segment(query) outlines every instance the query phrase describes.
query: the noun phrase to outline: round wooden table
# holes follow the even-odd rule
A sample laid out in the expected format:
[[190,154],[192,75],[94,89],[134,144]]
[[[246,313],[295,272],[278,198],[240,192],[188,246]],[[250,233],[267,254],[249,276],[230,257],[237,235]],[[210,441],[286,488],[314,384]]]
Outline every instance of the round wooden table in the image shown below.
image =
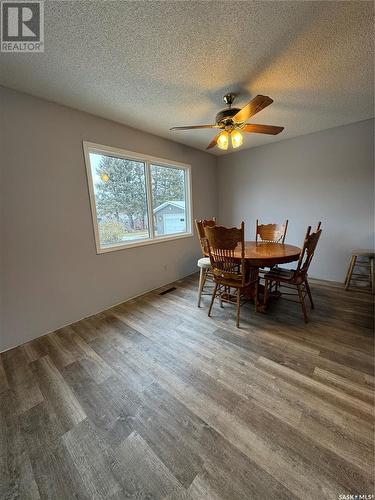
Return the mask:
[[[281,264],[296,261],[299,259],[301,248],[292,245],[279,243],[260,242],[250,241],[245,241],[245,259],[249,266],[254,267],[271,267],[277,264]],[[240,259],[241,258],[240,247],[236,248],[236,253]]]
[[[262,310],[258,302],[258,294],[263,291],[263,284],[256,287],[256,283],[258,283],[259,268],[264,267],[271,267],[278,264],[282,264],[296,261],[299,259],[301,248],[287,244],[263,242],[247,241],[245,243],[245,254],[246,272],[251,283],[246,292],[246,296],[256,301],[257,310]],[[235,256],[241,259],[241,250],[239,246],[235,251]]]

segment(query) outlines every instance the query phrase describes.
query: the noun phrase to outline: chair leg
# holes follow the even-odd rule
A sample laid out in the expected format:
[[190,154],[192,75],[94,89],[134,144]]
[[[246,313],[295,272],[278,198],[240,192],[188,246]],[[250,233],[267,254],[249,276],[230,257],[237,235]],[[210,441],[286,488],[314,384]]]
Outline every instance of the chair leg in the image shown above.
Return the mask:
[[207,273],[206,269],[200,268],[199,284],[198,295],[198,304],[197,302],[198,307],[200,307],[202,292],[205,284]]
[[305,323],[308,323],[309,319],[308,318],[306,307],[304,299],[303,292],[300,285],[297,285],[297,287],[299,298],[302,308],[304,316],[304,319]]
[[209,309],[208,314],[208,316],[211,316],[211,312],[216,295],[217,290],[218,286],[218,285],[216,282],[215,285],[213,292]]
[[264,288],[263,305],[263,310],[265,311],[267,307],[268,303],[269,288],[270,284],[269,280],[266,277],[265,279]]
[[354,267],[355,266],[357,257],[354,254],[351,259],[351,260],[348,271],[345,285],[345,289],[347,290],[349,289],[353,271]]
[[375,282],[374,257],[370,257],[370,270],[371,288],[372,294],[374,294],[375,292]]
[[311,307],[313,309],[314,309],[314,305],[310,288],[309,284],[306,278],[305,283],[305,285],[308,296],[310,301]]
[[240,307],[241,293],[240,289],[237,289],[237,305],[236,310],[237,308],[236,315],[236,327],[239,328],[240,316]]

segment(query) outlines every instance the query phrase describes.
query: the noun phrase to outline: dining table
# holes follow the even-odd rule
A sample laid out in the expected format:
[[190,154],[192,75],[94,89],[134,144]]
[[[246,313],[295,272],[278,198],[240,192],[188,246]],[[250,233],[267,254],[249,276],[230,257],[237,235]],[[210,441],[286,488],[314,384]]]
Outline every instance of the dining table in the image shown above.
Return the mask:
[[[244,255],[246,271],[247,276],[250,281],[250,285],[246,291],[246,296],[256,302],[257,311],[263,311],[263,307],[258,302],[259,293],[263,293],[265,287],[261,284],[258,284],[259,272],[259,268],[270,268],[276,265],[298,261],[302,249],[293,245],[282,243],[258,241],[245,241]],[[234,254],[235,258],[241,259],[241,246],[238,244]]]

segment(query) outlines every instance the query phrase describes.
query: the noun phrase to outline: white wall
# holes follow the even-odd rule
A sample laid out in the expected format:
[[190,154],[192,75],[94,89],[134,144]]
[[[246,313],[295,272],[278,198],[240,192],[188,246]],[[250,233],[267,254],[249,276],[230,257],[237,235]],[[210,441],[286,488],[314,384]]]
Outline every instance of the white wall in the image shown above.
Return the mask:
[[255,222],[258,217],[264,223],[281,222],[289,218],[289,227],[286,242],[301,246],[307,226],[322,221],[323,233],[309,274],[315,278],[343,282],[352,249],[374,247],[373,177],[374,131],[374,120],[367,120],[339,127],[220,157],[218,161],[218,215],[221,222],[228,225],[237,225],[244,219],[248,239],[253,239],[255,234]]
[[176,143],[87,114],[0,87],[0,105],[1,113],[0,134],[2,142],[1,157],[2,184],[0,221],[2,257],[0,270],[3,299],[0,351],[19,344],[148,290],[170,282],[196,270],[196,259],[199,255],[199,247],[195,237],[98,255],[96,254],[82,146],[84,140],[192,164],[193,213],[194,217],[208,217],[216,214],[216,158],[210,155]]

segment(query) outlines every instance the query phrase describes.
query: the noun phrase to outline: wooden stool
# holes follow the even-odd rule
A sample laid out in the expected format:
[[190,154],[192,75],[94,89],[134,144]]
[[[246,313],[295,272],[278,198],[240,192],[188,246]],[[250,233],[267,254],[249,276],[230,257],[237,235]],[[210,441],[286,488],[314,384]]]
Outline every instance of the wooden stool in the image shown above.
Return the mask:
[[[370,250],[363,250],[359,249],[352,252],[352,255],[345,281],[345,289],[348,290],[351,284],[351,280],[356,281],[365,281],[369,283],[371,290],[373,295],[375,291],[375,287],[374,264],[375,252]],[[354,273],[355,267],[360,267],[368,269],[367,274]],[[366,261],[357,260],[358,256],[369,259]]]
[[202,294],[209,295],[211,295],[211,293],[205,293],[203,292],[204,288],[207,278],[211,277],[211,267],[210,258],[208,257],[203,257],[198,260],[197,264],[200,269],[199,285],[198,290],[198,304],[197,302],[198,307],[200,307],[201,299]]

